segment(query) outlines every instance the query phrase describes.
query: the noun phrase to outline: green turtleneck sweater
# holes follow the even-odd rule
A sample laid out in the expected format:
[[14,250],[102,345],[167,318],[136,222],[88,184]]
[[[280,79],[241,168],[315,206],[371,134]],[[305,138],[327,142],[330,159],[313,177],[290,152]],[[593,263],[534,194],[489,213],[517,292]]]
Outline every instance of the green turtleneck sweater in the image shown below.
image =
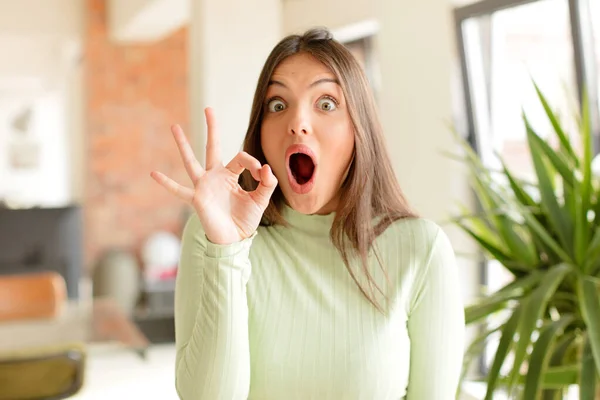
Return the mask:
[[176,287],[176,387],[180,398],[187,400],[291,400],[295,399],[336,400],[447,400],[455,398],[463,358],[464,320],[462,297],[454,252],[446,235],[436,223],[423,219],[409,219],[396,221],[376,239],[375,247],[389,278],[388,286],[374,255],[369,258],[374,276],[382,288],[388,287],[389,311],[381,314],[362,294],[329,238],[329,233],[334,215],[304,215],[286,206],[283,213],[290,226],[260,227],[252,237],[230,245],[216,245],[207,240],[198,218],[194,215],[188,222],[183,233],[181,258]]

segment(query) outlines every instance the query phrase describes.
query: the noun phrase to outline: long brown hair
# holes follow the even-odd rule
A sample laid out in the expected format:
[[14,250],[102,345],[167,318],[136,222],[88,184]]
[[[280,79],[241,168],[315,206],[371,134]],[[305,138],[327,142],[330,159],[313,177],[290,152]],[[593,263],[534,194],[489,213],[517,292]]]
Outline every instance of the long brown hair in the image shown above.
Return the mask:
[[[355,144],[354,153],[347,177],[341,188],[341,198],[330,233],[332,242],[339,252],[352,277],[368,300],[383,313],[383,307],[377,299],[375,289],[388,300],[386,295],[375,281],[367,261],[368,255],[374,241],[391,223],[399,219],[417,216],[409,206],[396,179],[385,145],[384,138],[373,96],[365,73],[355,58],[345,46],[333,39],[331,33],[323,28],[314,28],[301,35],[290,35],[281,40],[271,52],[260,74],[253,102],[248,130],[243,145],[244,150],[264,164],[266,160],[261,145],[261,129],[264,110],[264,102],[271,76],[278,65],[289,56],[300,53],[309,54],[329,68],[339,81],[345,97],[355,134]],[[278,186],[263,216],[263,225],[286,224],[281,214],[283,195]],[[350,263],[352,253],[359,256],[361,261],[361,270],[369,285],[360,282]],[[240,178],[240,185],[247,190],[254,190],[258,184],[246,170]],[[387,278],[387,274],[378,256],[379,264]]]

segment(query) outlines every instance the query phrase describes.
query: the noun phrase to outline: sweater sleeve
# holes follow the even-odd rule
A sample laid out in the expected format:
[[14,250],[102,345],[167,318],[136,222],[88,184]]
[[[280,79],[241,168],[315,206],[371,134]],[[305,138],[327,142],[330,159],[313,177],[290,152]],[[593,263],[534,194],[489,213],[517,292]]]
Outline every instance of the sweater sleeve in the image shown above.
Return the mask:
[[244,400],[248,398],[250,382],[250,362],[248,332],[248,310],[246,294],[246,286],[250,276],[251,268],[249,257],[250,246],[255,235],[242,241],[228,245],[217,245],[208,241],[197,216],[193,215],[186,224],[182,237],[181,257],[176,281],[175,298],[176,362],[176,388],[179,398],[183,400]]
[[408,329],[411,342],[410,359],[410,372],[407,393],[407,400],[418,400],[425,399],[446,400],[455,399],[460,377],[464,352],[465,319],[455,255],[448,238],[442,229],[437,226],[437,234],[435,230],[430,236],[434,238],[427,261],[418,268],[408,322]]

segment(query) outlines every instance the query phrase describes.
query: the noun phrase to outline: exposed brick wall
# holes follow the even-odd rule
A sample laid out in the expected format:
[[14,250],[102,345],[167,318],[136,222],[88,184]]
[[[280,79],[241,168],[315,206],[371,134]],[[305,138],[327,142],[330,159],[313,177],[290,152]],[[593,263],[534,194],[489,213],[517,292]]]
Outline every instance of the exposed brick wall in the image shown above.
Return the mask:
[[156,184],[149,176],[150,170],[157,169],[183,183],[189,183],[170,132],[170,124],[180,123],[185,131],[188,125],[188,67],[186,30],[182,29],[164,40],[148,45],[123,45],[112,43],[108,36],[105,0],[87,0],[87,21],[85,42],[86,118],[86,156],[85,220],[86,266],[93,267],[101,253],[110,248],[122,248],[137,252],[148,234],[160,229],[168,230],[178,234],[181,227],[181,215],[184,205]]

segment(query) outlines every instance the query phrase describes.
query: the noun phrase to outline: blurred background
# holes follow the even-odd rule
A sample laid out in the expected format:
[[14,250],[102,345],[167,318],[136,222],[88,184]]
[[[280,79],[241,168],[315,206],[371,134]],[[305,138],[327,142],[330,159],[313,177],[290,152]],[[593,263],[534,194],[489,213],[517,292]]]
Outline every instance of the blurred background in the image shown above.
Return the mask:
[[[14,279],[0,288],[0,310],[9,310],[0,320],[0,357],[19,351],[38,361],[56,354],[56,343],[72,343],[64,349],[73,380],[62,385],[78,399],[174,398],[173,280],[176,273],[181,230],[190,210],[151,180],[149,173],[156,168],[182,183],[187,178],[168,127],[178,122],[192,141],[202,162],[205,133],[204,106],[214,107],[220,125],[223,159],[230,159],[239,149],[247,126],[252,98],[260,69],[273,46],[286,34],[298,33],[315,26],[325,26],[355,54],[364,67],[374,90],[397,177],[411,202],[422,215],[443,225],[453,241],[459,260],[465,303],[472,302],[484,286],[493,291],[512,279],[496,261],[482,261],[473,241],[449,221],[459,204],[474,207],[465,167],[443,154],[458,147],[449,127],[454,127],[488,166],[497,165],[496,152],[524,179],[535,179],[520,111],[525,110],[543,136],[552,132],[529,79],[534,78],[556,110],[564,112],[566,127],[576,126],[569,113],[576,109],[584,87],[588,90],[596,153],[599,133],[600,0],[423,0],[417,1],[355,0],[0,0],[0,279]],[[486,393],[483,385],[466,382],[464,399],[482,399]],[[492,359],[483,351],[471,374],[484,374]],[[24,277],[45,272],[53,272],[34,282]],[[27,301],[37,306],[38,313],[25,310]],[[42,300],[45,292],[54,300]]]

